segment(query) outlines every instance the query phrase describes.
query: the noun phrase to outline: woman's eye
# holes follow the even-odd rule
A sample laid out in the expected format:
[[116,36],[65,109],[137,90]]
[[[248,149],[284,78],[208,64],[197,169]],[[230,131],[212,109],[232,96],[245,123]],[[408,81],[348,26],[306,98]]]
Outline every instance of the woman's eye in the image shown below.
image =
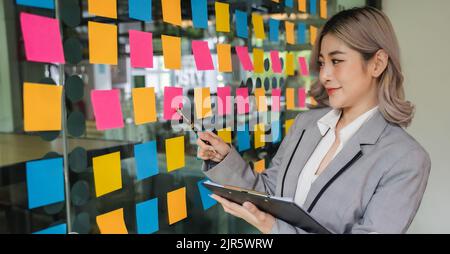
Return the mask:
[[339,63],[343,61],[341,60],[332,60],[332,62],[334,65]]
[[317,63],[319,67],[323,67],[324,63],[320,61]]

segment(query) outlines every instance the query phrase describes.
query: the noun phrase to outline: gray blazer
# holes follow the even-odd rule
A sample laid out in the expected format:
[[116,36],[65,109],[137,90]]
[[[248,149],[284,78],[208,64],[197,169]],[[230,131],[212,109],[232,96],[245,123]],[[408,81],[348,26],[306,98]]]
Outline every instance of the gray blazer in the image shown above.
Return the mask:
[[[378,110],[375,115],[366,122],[348,142],[313,183],[303,207],[315,218],[334,233],[405,233],[412,221],[419,207],[426,187],[431,165],[430,157],[418,142],[400,127],[386,121]],[[233,147],[223,161],[213,167],[203,164],[203,170],[207,177],[218,183],[232,185],[267,193],[271,195],[294,198],[300,173],[322,137],[316,122],[332,109],[323,107],[298,114],[295,121],[271,162],[271,166],[261,174],[256,174]],[[278,219],[271,233],[305,233],[307,232]]]

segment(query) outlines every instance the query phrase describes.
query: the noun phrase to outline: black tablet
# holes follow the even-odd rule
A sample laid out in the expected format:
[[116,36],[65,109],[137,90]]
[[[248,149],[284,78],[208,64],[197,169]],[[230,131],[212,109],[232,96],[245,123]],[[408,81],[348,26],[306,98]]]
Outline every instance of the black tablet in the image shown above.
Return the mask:
[[313,218],[310,214],[294,203],[291,198],[287,198],[273,197],[266,194],[233,186],[225,186],[209,181],[203,182],[204,186],[210,190],[215,194],[234,202],[242,205],[244,202],[248,201],[252,203],[261,210],[270,214],[292,225],[300,228],[310,233],[327,234],[332,233]]

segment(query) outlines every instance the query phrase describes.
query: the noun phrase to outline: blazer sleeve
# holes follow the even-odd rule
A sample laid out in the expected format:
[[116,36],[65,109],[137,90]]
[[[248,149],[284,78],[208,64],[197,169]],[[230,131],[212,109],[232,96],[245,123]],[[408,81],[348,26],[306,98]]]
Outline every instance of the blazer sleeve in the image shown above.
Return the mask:
[[211,167],[203,163],[202,169],[206,176],[215,182],[222,184],[231,185],[266,193],[273,195],[275,192],[279,167],[285,155],[285,150],[291,142],[295,142],[296,141],[291,139],[294,137],[293,133],[297,132],[300,128],[304,119],[298,114],[295,119],[294,123],[278,149],[276,154],[272,160],[270,167],[260,174],[254,172],[248,164],[236,150],[233,146],[227,156],[219,163]]
[[415,216],[420,204],[425,191],[431,167],[431,162],[428,154],[421,148],[411,150],[395,163],[391,169],[382,177],[370,201],[367,206],[363,216],[358,223],[353,226],[351,233],[361,234],[362,233],[373,233],[394,234],[405,233]]

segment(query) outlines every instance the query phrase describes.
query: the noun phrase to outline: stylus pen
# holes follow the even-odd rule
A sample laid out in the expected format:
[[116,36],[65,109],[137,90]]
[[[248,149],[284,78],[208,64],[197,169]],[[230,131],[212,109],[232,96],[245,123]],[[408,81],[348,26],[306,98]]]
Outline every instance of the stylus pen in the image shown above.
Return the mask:
[[[194,124],[187,118],[180,108],[176,108],[176,112],[180,115],[181,115],[184,120],[189,125],[192,130],[197,136],[198,138],[198,133],[196,129],[195,128]],[[212,146],[210,142],[205,140],[201,139],[204,143],[212,147],[214,153],[218,153],[217,152]]]

